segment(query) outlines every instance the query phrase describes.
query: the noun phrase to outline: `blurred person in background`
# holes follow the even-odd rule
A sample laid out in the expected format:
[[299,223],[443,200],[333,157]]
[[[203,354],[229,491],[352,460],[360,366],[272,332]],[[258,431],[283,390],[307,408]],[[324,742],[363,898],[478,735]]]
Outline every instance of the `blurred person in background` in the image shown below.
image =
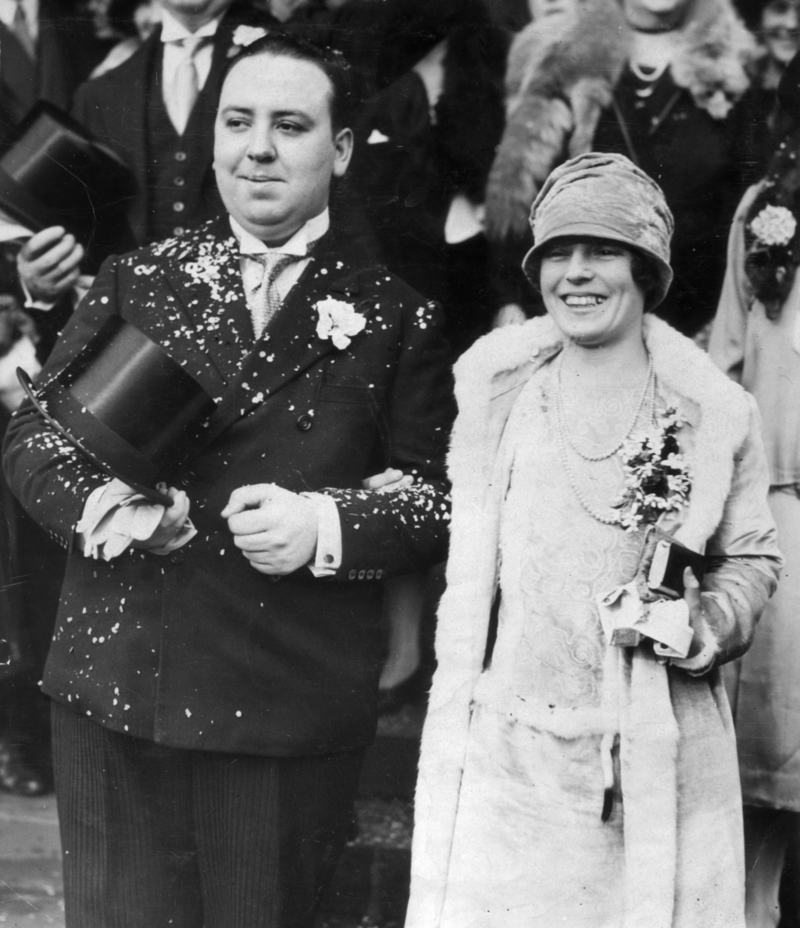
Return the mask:
[[92,13],[78,0],[0,0],[0,147],[10,141],[16,128],[37,100],[46,100],[62,109],[69,109],[75,91],[107,52],[110,42],[95,35]]
[[111,0],[107,3],[102,3],[96,14],[96,28],[117,40],[105,58],[92,72],[90,77],[95,78],[119,66],[136,52],[152,33],[161,20],[161,9],[160,0]]
[[751,147],[757,159],[756,167],[758,180],[766,173],[771,155],[775,146],[791,128],[787,121],[789,117],[777,106],[777,87],[786,68],[800,48],[800,11],[797,0],[752,0],[739,6],[745,21],[758,40],[761,54],[754,63],[752,71],[752,87],[745,97],[746,114],[742,123],[743,131],[752,137]]
[[[21,508],[0,475],[0,789],[29,798],[52,789],[47,701],[38,689],[57,608],[64,559],[57,547]],[[21,367],[34,378],[41,367],[36,356],[36,329],[31,319],[21,308],[13,295],[0,296],[0,433],[4,435],[12,414],[24,397],[16,375],[16,367]]]
[[[794,58],[776,91],[783,117],[792,127],[776,147],[765,178],[746,193],[736,214],[730,236],[726,277],[709,344],[710,355],[722,370],[752,393],[758,403],[770,472],[769,504],[778,527],[780,544],[786,560],[777,592],[768,605],[752,649],[739,661],[725,668],[736,728],[744,810],[747,881],[747,928],[766,928],[780,924],[779,888],[787,849],[800,838],[800,688],[797,671],[800,642],[800,417],[800,240],[800,59]],[[796,890],[799,873],[786,873]]]
[[[532,41],[522,80],[511,87],[506,101],[507,125],[486,189],[488,233],[510,253],[507,266],[512,267],[528,243],[527,216],[530,205],[548,173],[567,156],[590,150],[624,153],[660,184],[677,221],[672,257],[676,283],[658,313],[685,334],[695,335],[710,321],[716,308],[724,272],[726,233],[737,202],[752,178],[752,155],[744,149],[747,137],[741,130],[738,104],[750,85],[748,70],[756,54],[755,42],[727,0],[580,0],[574,17],[564,19],[544,43]],[[518,293],[524,282],[516,275]],[[525,307],[522,295],[515,305]]]

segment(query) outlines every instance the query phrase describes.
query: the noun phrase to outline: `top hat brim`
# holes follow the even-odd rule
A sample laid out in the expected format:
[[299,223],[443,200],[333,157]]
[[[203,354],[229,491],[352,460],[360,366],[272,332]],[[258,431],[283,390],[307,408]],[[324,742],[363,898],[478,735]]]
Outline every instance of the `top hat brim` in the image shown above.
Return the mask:
[[24,391],[37,410],[53,428],[83,455],[102,471],[111,477],[118,479],[146,498],[149,502],[169,507],[173,506],[173,500],[167,495],[156,489],[133,480],[129,476],[110,466],[93,453],[80,438],[68,430],[51,415],[37,397],[32,380],[26,371],[21,368],[17,368],[17,377]]

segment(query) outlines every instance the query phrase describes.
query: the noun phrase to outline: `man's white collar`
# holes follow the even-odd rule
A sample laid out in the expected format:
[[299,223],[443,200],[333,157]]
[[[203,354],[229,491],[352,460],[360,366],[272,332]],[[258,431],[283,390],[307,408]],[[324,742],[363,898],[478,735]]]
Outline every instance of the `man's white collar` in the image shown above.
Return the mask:
[[203,25],[195,33],[191,32],[168,11],[162,7],[162,26],[160,39],[164,43],[176,42],[192,37],[201,38],[215,36],[223,13]]
[[328,207],[324,211],[306,222],[286,243],[275,249],[271,249],[262,241],[254,236],[246,230],[235,220],[233,216],[229,216],[231,228],[240,245],[240,254],[245,255],[263,254],[272,251],[304,257],[307,253],[309,244],[322,237],[327,231],[330,224]]

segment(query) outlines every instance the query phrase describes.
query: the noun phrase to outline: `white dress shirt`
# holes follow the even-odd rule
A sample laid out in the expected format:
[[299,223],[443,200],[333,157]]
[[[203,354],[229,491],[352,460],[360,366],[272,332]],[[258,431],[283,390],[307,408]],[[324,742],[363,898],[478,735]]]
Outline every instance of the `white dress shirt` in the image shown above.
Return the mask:
[[[39,0],[22,0],[21,6],[25,14],[28,30],[33,40],[36,41],[38,37],[39,27],[38,20]],[[16,0],[0,0],[0,22],[9,29],[12,29],[18,5]]]
[[[265,243],[248,232],[231,215],[229,219],[231,228],[240,246],[240,265],[248,307],[252,312],[251,298],[260,287],[264,272],[264,266],[257,260],[249,260],[249,256],[264,254],[274,251],[284,254],[307,256],[308,246],[323,236],[328,230],[330,222],[327,207],[323,212],[309,220],[283,245],[271,250]],[[309,257],[293,262],[283,269],[276,279],[275,284],[282,302],[313,258]]]
[[[173,84],[176,72],[185,54],[183,49],[178,43],[190,37],[198,38],[211,37],[216,34],[222,14],[202,26],[193,33],[175,19],[166,8],[162,8],[162,21],[161,40],[163,44],[162,85],[165,94]],[[206,43],[195,52],[194,61],[198,79],[198,88],[202,90],[210,71],[212,60],[213,48],[211,43]],[[12,0],[0,0],[0,3],[14,1]]]

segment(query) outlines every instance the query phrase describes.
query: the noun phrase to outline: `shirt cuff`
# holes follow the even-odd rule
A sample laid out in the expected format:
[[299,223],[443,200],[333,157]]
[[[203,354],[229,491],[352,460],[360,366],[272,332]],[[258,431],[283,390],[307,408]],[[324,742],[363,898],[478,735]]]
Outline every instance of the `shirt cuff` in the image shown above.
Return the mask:
[[334,499],[323,494],[308,492],[299,494],[311,501],[315,506],[317,512],[318,530],[316,554],[313,562],[308,564],[308,568],[315,577],[319,578],[333,576],[341,565],[342,559],[342,541],[341,528],[337,504]]
[[[141,495],[118,479],[113,479],[93,491],[87,499],[82,516],[75,528],[76,541],[84,556],[99,560],[109,561],[123,553],[135,540],[143,541],[149,538],[158,527],[165,508],[162,504],[151,504]],[[166,555],[190,541],[198,532],[188,518],[177,534],[162,547],[149,549],[152,554]]]
[[[50,311],[57,305],[59,299],[49,301],[43,300],[37,300],[33,298],[24,281],[20,278],[20,285],[25,298],[24,303],[24,308],[42,311]],[[81,275],[76,283],[72,288],[71,293],[73,308],[77,307],[91,287],[94,279],[92,275]]]

